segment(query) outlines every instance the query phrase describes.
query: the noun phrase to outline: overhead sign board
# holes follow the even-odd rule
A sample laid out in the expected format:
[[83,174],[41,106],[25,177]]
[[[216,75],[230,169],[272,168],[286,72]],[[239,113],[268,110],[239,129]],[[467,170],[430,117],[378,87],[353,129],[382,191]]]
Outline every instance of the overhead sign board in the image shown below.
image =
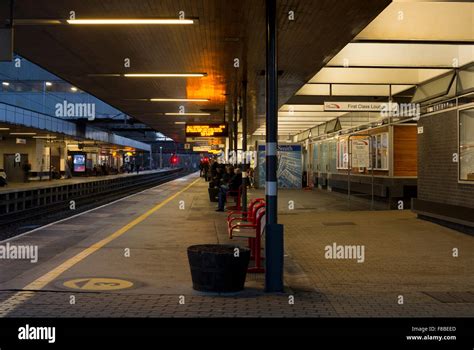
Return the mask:
[[212,144],[208,141],[204,141],[200,140],[202,141],[196,141],[191,144],[194,146],[209,146]]
[[91,146],[86,146],[84,147],[83,147],[82,151],[89,153],[107,153],[107,151],[105,150],[100,150],[100,148],[99,147]]
[[193,152],[210,152],[211,150],[211,146],[194,146],[193,148]]
[[382,111],[387,105],[387,103],[381,102],[324,102],[324,111],[330,111],[353,112],[375,112]]
[[16,144],[26,144],[27,142],[27,140],[22,138],[16,138]]
[[227,123],[221,123],[219,124],[186,124],[185,133],[186,131],[186,137],[228,137],[228,127]]

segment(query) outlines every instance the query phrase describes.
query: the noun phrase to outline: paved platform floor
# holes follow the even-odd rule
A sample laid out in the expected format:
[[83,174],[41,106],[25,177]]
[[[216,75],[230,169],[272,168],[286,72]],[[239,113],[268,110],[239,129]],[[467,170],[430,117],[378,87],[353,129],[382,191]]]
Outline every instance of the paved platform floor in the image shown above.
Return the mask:
[[[417,219],[410,211],[366,211],[361,200],[358,210],[349,210],[341,195],[319,191],[280,191],[279,220],[285,224],[285,293],[267,294],[263,293],[263,275],[248,274],[245,292],[231,294],[213,294],[196,292],[192,288],[186,249],[191,244],[228,242],[225,229],[225,213],[214,212],[215,203],[209,203],[205,181],[194,174],[156,187],[71,219],[51,225],[11,241],[0,244],[35,245],[39,246],[39,261],[34,264],[28,261],[0,260],[0,316],[7,317],[265,317],[332,317],[474,316],[474,237]],[[364,245],[364,262],[358,263],[353,259],[327,259],[325,248],[335,243],[339,245]],[[116,285],[132,282],[133,287],[115,290]],[[111,289],[98,292],[87,288],[93,285]],[[455,247],[459,252],[458,257],[452,257]],[[259,195],[261,191],[252,190],[252,196]]]
[[98,176],[80,177],[76,177],[69,179],[59,179],[36,181],[32,181],[24,183],[14,182],[9,182],[7,186],[0,187],[0,193],[16,192],[20,191],[47,188],[56,187],[73,184],[85,183],[97,181],[108,180],[118,178],[157,173],[171,169],[169,168],[162,168],[164,169],[141,171],[139,174],[135,173],[126,173],[114,175]]

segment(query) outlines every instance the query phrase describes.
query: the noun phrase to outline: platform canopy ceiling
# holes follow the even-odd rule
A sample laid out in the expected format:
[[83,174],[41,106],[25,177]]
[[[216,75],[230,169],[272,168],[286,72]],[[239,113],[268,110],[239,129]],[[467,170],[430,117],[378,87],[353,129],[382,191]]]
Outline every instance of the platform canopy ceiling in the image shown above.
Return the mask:
[[[264,0],[229,1],[225,0],[70,0],[57,1],[45,0],[15,0],[14,5],[15,31],[14,51],[81,89],[92,94],[138,120],[143,122],[177,141],[183,141],[184,135],[182,121],[222,122],[226,108],[228,119],[233,99],[242,90],[242,81],[248,81],[249,114],[251,132],[259,126],[258,115],[264,114],[265,34]],[[389,4],[390,0],[318,0],[278,1],[279,51],[279,101],[281,106],[382,11]],[[112,19],[177,18],[180,14],[195,22],[185,25],[73,25],[66,22],[73,10],[77,19]],[[205,73],[204,77],[172,78],[128,78],[120,75],[127,73]],[[179,98],[210,99],[205,102],[150,102],[154,98]],[[182,104],[186,113],[210,113],[202,116],[178,116],[165,114],[178,112]],[[239,58],[239,68],[234,67],[234,58]],[[130,67],[124,67],[125,59],[130,59]],[[289,11],[294,12],[294,21],[289,18]]]
[[[423,82],[451,71],[457,67],[462,67],[474,61],[474,3],[465,1],[422,1],[398,0],[393,2],[349,43],[341,50],[282,106],[279,113],[279,129],[281,134],[293,135],[338,117],[343,128],[356,126],[381,118],[379,113],[345,113],[324,111],[324,101],[388,101],[389,95],[410,100],[417,86]],[[265,134],[265,126],[261,117],[259,127],[255,132],[256,136]]]

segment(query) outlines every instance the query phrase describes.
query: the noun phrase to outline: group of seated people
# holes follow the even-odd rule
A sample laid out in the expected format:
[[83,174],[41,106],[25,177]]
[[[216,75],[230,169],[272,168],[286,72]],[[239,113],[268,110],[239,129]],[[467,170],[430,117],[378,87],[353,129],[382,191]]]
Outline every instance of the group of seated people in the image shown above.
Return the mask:
[[101,165],[97,164],[91,169],[88,169],[87,174],[89,176],[100,176],[115,175],[120,174],[126,172],[126,170],[124,166],[120,167],[120,170],[115,167],[107,165],[105,163]]
[[218,202],[218,207],[215,211],[222,212],[225,210],[225,206],[227,194],[230,191],[238,191],[242,183],[242,172],[240,168],[229,164],[220,164],[216,162],[213,162],[210,167],[209,174],[210,186],[210,192],[213,188],[217,192]]

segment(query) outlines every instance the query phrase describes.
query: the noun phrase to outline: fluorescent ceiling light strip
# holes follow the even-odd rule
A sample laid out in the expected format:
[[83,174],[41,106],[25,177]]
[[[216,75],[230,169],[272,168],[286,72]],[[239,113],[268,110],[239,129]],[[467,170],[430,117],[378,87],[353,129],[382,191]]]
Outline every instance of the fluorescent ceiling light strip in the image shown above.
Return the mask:
[[197,98],[193,99],[179,98],[153,98],[149,100],[152,102],[208,102],[211,100],[209,99],[205,99]]
[[136,24],[141,25],[166,24],[177,24],[181,25],[188,24],[193,24],[195,20],[189,19],[76,19],[72,20],[67,20],[68,24],[77,25],[132,25]]
[[124,77],[135,78],[144,78],[148,77],[153,78],[174,77],[204,77],[208,74],[204,73],[129,73],[123,75]]
[[209,113],[165,113],[165,115],[170,116],[208,116],[211,114]]
[[10,135],[35,135],[38,133],[22,132],[12,132],[14,133],[10,133]]

